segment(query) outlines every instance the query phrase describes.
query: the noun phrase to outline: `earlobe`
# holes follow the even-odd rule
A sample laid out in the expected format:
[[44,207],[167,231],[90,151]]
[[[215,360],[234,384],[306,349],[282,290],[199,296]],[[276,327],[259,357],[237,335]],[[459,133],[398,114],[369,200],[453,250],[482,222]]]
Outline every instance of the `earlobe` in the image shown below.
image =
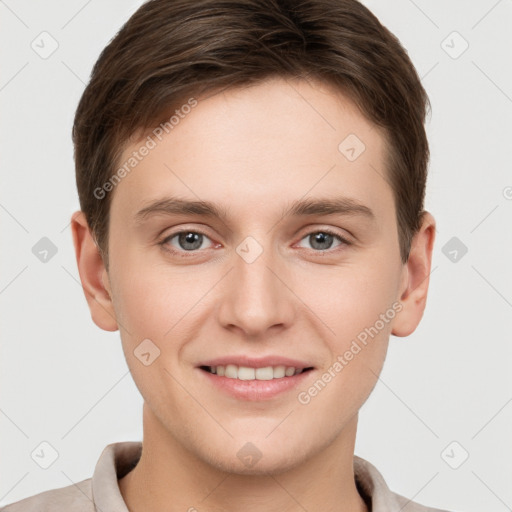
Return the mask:
[[88,225],[83,211],[77,211],[72,215],[71,226],[78,269],[83,289],[94,323],[99,327],[107,331],[116,331],[118,327],[112,300],[109,278],[102,257]]
[[410,335],[417,327],[423,315],[426,304],[431,268],[432,255],[435,238],[435,219],[429,212],[425,211],[422,217],[422,225],[412,240],[410,253],[408,261],[404,264],[399,299],[402,305],[402,309],[395,319],[391,333],[396,336],[403,337]]

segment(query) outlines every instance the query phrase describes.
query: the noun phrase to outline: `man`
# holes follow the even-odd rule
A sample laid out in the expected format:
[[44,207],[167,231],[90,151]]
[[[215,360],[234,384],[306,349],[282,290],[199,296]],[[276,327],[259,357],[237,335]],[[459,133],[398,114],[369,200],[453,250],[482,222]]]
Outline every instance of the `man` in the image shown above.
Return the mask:
[[101,54],[77,110],[73,132],[80,211],[73,214],[72,227],[79,273],[94,323],[106,331],[119,330],[126,360],[143,399],[143,443],[113,443],[101,454],[92,479],[36,495],[5,507],[10,512],[30,510],[211,511],[435,511],[392,492],[374,465],[354,455],[358,412],[374,387],[384,362],[390,335],[409,336],[419,324],[425,308],[436,222],[423,208],[429,148],[423,127],[428,100],[413,66],[397,39],[363,6],[354,0],[242,0],[224,3],[213,0],[152,0],[140,7]]

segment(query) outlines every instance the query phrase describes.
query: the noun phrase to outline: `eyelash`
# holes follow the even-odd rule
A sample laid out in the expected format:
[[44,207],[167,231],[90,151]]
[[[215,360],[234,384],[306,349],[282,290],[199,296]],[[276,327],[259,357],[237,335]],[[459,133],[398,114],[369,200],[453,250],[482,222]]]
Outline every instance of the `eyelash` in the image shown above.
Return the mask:
[[[191,257],[197,254],[199,250],[190,251],[178,250],[169,248],[168,243],[177,236],[184,233],[191,233],[203,235],[204,237],[209,238],[207,234],[200,230],[184,230],[178,231],[167,236],[157,244],[170,253],[184,258]],[[339,240],[342,245],[349,246],[353,244],[333,230],[327,229],[321,229],[307,233],[302,237],[300,241],[309,236],[320,233],[331,235]],[[310,249],[314,252],[320,254],[332,252],[338,250],[336,249],[318,250]]]

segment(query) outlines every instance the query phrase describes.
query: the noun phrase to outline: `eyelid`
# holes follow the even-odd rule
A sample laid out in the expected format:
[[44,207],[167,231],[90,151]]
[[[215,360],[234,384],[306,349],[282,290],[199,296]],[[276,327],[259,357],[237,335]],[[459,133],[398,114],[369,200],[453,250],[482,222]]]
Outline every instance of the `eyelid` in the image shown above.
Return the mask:
[[347,243],[355,243],[356,238],[348,229],[324,224],[318,223],[311,223],[297,231],[301,235],[301,239],[308,235],[320,232],[327,233],[340,238],[346,240]]

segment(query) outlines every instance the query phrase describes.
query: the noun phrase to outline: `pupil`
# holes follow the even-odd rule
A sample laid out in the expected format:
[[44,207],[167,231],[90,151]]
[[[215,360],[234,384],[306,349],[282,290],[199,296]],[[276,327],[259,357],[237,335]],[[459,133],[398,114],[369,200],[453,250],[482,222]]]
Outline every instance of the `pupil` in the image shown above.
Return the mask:
[[[179,241],[181,246],[186,250],[193,250],[199,248],[201,245],[201,239],[202,235],[198,233],[187,232],[189,233],[184,233],[180,235],[180,239]],[[192,244],[192,247],[189,245],[186,244]]]
[[[331,246],[332,242],[333,236],[327,233],[323,233],[321,232],[311,236],[313,236],[313,241],[312,245],[314,248],[323,249],[327,249]],[[318,247],[318,244],[320,244],[320,247]],[[314,246],[316,245],[317,247]]]

